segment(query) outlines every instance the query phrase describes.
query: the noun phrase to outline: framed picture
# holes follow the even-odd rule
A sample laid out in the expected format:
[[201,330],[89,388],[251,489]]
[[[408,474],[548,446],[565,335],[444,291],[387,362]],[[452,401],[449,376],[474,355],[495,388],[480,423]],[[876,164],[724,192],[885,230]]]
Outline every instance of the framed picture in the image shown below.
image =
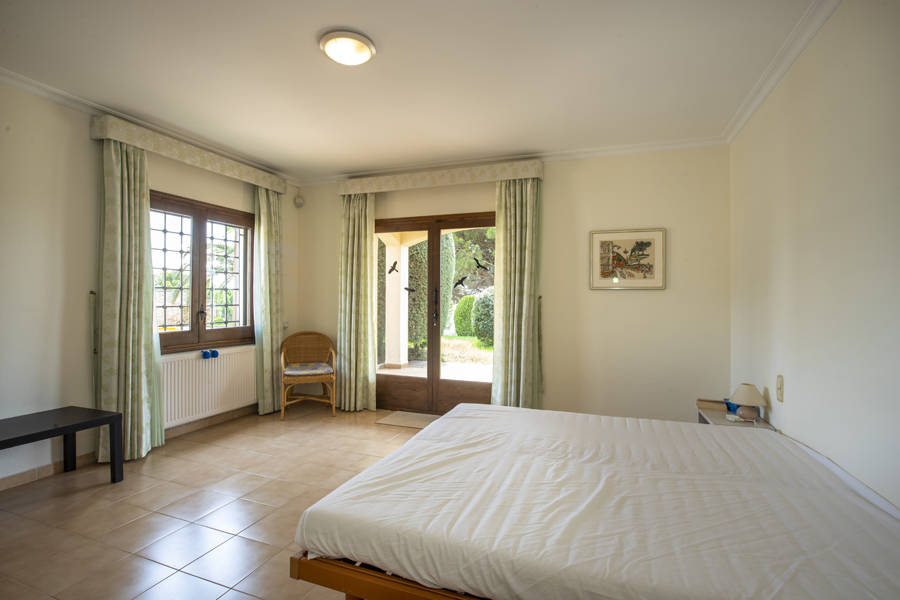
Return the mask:
[[590,232],[590,289],[664,289],[666,268],[666,230],[661,228],[649,229],[606,230]]

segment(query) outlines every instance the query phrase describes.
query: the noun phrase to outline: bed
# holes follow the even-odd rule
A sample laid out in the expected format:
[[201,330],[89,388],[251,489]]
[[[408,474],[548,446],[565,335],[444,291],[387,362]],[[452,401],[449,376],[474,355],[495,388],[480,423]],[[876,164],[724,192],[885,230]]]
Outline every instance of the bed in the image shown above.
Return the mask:
[[[420,432],[400,449],[348,481],[305,511],[297,526],[296,541],[302,551],[291,560],[291,573],[348,593],[348,598],[459,598],[468,596],[502,599],[896,598],[900,597],[900,519],[894,507],[841,479],[828,465],[785,436],[770,431],[469,404],[461,404]],[[410,587],[401,593],[384,592],[384,582]]]

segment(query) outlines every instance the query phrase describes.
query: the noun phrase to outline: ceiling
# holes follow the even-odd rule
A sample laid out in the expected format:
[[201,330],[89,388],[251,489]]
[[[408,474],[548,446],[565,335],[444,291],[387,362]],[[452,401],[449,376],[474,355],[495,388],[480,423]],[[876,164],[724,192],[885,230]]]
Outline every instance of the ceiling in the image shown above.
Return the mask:
[[[0,66],[15,74],[103,108],[254,162],[298,181],[521,156],[560,157],[724,142],[769,83],[809,39],[811,16],[835,0],[459,0],[452,2],[413,0],[259,0],[153,0],[5,0],[0,3]],[[334,26],[360,30],[374,40],[378,54],[369,64],[352,68],[332,63],[318,50],[318,36]]]

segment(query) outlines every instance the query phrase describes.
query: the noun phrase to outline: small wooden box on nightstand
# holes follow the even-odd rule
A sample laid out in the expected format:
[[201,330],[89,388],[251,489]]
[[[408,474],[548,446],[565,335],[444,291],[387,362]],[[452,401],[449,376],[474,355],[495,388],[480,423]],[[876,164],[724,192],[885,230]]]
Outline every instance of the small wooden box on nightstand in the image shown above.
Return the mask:
[[727,410],[724,402],[715,400],[697,399],[696,403],[698,411],[698,422],[704,424],[720,425],[766,429],[774,431],[776,429],[766,421],[761,418],[754,422],[740,421],[736,422],[728,421],[725,417]]

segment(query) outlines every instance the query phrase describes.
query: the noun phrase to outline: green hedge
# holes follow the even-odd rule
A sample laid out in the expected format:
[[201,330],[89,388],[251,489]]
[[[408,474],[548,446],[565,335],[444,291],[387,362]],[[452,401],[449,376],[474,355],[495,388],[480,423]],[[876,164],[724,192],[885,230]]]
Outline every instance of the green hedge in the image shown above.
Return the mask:
[[379,277],[377,279],[378,292],[377,293],[377,322],[378,326],[377,335],[377,355],[376,364],[381,364],[385,362],[386,350],[386,331],[385,327],[386,315],[386,283],[385,279],[386,267],[386,246],[379,238],[378,243],[378,256],[377,260]]
[[[427,329],[429,323],[428,302],[430,292],[427,279],[428,245],[426,241],[409,247],[409,268],[408,287],[416,291],[409,293],[408,312],[408,326],[409,360],[425,360],[426,351]],[[452,234],[441,235],[441,274],[440,289],[441,311],[441,332],[445,328],[449,314],[456,259],[455,254],[455,244]]]
[[475,299],[475,295],[469,295],[461,298],[457,304],[454,314],[454,322],[457,336],[470,336],[474,335],[472,328],[472,309]]
[[471,316],[473,333],[483,345],[493,346],[494,324],[494,289],[491,287],[478,294],[475,299],[473,304]]

